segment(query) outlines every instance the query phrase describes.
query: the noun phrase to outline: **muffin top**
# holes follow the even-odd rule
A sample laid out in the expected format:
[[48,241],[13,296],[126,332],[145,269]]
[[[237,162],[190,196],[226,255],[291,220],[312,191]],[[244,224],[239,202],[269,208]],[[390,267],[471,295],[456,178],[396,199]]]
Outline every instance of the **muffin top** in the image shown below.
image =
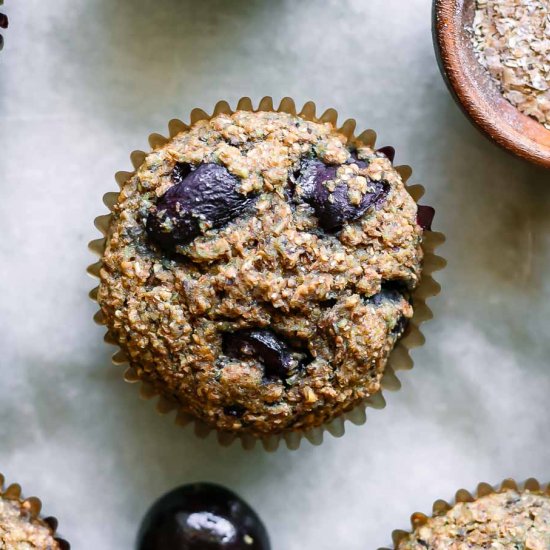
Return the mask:
[[3,550],[60,550],[60,546],[53,536],[51,528],[39,519],[33,519],[29,511],[17,501],[5,499],[0,496],[0,548]]
[[350,143],[328,123],[315,123],[281,112],[238,112],[199,122],[150,153],[134,175],[123,184],[113,215],[103,259],[98,299],[110,332],[124,349],[137,375],[201,420],[221,430],[266,434],[317,426],[353,407],[360,400],[378,392],[389,354],[413,313],[409,294],[418,284],[421,270],[423,230],[417,222],[417,207],[388,157],[358,142]]
[[397,546],[397,550],[469,550],[473,549],[548,550],[550,546],[550,496],[529,492],[519,493],[511,489],[505,492],[487,495],[472,502],[458,503],[444,515],[429,519],[427,523],[417,529]]

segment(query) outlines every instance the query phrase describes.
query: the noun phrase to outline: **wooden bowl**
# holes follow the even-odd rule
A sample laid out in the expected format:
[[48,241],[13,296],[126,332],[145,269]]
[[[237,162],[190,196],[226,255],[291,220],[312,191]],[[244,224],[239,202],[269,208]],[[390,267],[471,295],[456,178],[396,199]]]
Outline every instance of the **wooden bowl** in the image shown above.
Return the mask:
[[433,0],[433,35],[436,54],[441,71],[454,98],[473,124],[491,140],[513,154],[528,161],[550,169],[550,131],[534,119],[523,114],[504,98],[484,67],[480,65],[475,55],[468,30],[473,24],[476,0]]

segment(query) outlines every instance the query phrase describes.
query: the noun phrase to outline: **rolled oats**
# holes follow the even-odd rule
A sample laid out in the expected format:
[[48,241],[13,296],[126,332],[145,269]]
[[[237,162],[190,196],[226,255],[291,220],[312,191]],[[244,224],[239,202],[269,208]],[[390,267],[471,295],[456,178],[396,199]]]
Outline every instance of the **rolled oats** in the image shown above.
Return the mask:
[[550,129],[550,0],[477,0],[473,27],[472,40],[477,57],[482,65],[487,69],[501,91],[504,97],[525,114],[535,119]]

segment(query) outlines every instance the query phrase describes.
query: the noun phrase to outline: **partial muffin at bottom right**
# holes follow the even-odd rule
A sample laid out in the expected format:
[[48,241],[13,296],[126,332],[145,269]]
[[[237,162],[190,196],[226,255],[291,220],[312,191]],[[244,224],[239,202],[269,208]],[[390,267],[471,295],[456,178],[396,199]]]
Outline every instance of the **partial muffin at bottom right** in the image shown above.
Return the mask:
[[[457,503],[451,506],[447,505],[442,509],[440,500],[439,511],[429,518],[420,514],[413,515],[412,522],[415,527],[411,533],[394,536],[396,550],[467,550],[478,549],[511,550],[550,550],[550,488],[544,490],[533,479],[522,488],[518,488],[513,482],[503,484],[498,492],[491,491],[485,483],[481,487],[486,489],[478,492],[483,494],[475,498],[464,491],[457,493]],[[434,511],[439,507],[435,504]]]

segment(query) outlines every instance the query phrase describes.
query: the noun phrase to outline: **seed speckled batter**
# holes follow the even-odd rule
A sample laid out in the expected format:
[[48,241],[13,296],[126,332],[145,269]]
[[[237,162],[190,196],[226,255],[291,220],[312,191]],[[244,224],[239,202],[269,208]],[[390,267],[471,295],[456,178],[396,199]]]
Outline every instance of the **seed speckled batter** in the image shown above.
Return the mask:
[[510,490],[503,493],[486,495],[472,502],[458,503],[445,515],[429,519],[427,523],[416,530],[398,545],[397,550],[472,550],[476,549],[513,550],[550,550],[550,496],[530,492],[520,493]]
[[4,550],[60,550],[60,546],[53,536],[50,528],[44,523],[37,519],[32,519],[28,510],[24,509],[18,501],[9,500],[0,496],[0,548]]
[[100,274],[99,303],[109,328],[141,378],[207,424],[217,429],[263,435],[317,426],[354,407],[361,400],[378,392],[388,356],[413,314],[410,295],[420,280],[423,230],[417,223],[417,207],[388,158],[359,143],[350,143],[328,123],[314,123],[290,114],[241,111],[199,122],[147,156],[142,166],[123,186],[114,212]]

